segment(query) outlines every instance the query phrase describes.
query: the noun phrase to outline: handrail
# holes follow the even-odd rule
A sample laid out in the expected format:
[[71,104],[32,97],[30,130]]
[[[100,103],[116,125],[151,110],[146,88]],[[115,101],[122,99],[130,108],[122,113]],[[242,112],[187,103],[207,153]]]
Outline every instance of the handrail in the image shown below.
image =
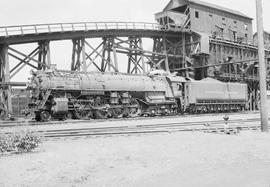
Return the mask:
[[59,32],[72,32],[81,31],[102,30],[150,30],[159,31],[163,30],[168,31],[179,31],[183,28],[179,27],[169,28],[163,26],[156,23],[136,22],[78,22],[76,23],[62,23],[42,24],[28,25],[10,26],[0,27],[0,37],[6,37],[18,35],[37,34]]

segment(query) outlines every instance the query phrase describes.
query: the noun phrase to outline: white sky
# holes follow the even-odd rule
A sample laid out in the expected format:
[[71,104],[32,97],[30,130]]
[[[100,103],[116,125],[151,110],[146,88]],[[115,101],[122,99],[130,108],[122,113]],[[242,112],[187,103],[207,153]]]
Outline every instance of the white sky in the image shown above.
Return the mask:
[[[100,21],[128,21],[132,22],[136,21],[141,22],[155,22],[154,18],[154,14],[161,11],[167,4],[170,0],[133,0],[135,1],[127,0],[42,0],[44,1],[36,0],[2,0],[0,7],[0,26],[25,24],[46,23],[71,22],[80,22],[87,21],[85,22]],[[202,0],[204,1],[240,11],[252,18],[256,18],[256,11],[255,0]],[[67,62],[66,65],[69,69],[71,58],[71,49],[70,47],[66,53],[67,48],[63,48],[64,44],[70,45],[71,41],[67,41],[64,43],[57,43],[55,48],[59,50],[53,50],[52,54],[56,59],[54,63],[59,63],[58,61]],[[263,11],[264,29],[270,31],[270,22],[266,20],[270,17],[270,0],[262,0],[264,12]],[[59,52],[68,54],[70,56],[62,57]],[[256,23],[254,19],[253,24],[253,30],[256,31]],[[22,75],[18,75],[17,80],[21,80]]]
[[[44,1],[36,0],[2,0],[0,7],[0,25],[11,25],[24,24],[41,23],[64,22],[91,21],[131,21],[154,22],[154,13],[161,11],[170,0],[133,0],[135,1],[127,0],[42,0]],[[202,0],[204,1],[222,6],[240,11],[251,17],[256,18],[255,5],[255,0]],[[270,17],[270,0],[263,0],[265,30],[270,30],[270,23],[265,20]]]

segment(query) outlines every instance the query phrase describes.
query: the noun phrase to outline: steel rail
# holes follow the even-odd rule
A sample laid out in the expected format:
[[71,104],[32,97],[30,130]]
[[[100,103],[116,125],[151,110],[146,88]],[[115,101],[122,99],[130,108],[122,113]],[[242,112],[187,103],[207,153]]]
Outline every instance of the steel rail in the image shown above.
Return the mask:
[[[258,130],[260,127],[260,122],[259,118],[253,118],[251,119],[239,119],[226,121],[222,120],[218,120],[189,122],[180,122],[158,123],[146,125],[134,125],[114,126],[92,127],[87,126],[85,127],[75,128],[59,127],[56,129],[49,129],[52,127],[48,127],[48,129],[42,129],[44,130],[37,129],[38,134],[39,133],[47,139],[52,138],[59,138],[78,137],[101,136],[123,135],[138,134],[162,133],[177,132],[194,132],[198,131],[203,132],[216,132],[214,133],[223,132],[236,132],[240,130]],[[10,130],[2,133],[9,134],[13,132],[14,128],[11,128]]]
[[257,130],[260,128],[260,124],[254,125],[238,125],[230,127],[224,127],[224,123],[218,122],[214,125],[220,125],[218,126],[211,126],[215,124],[211,122],[210,126],[206,127],[201,122],[198,122],[185,125],[174,123],[166,124],[157,124],[150,126],[146,125],[142,126],[135,126],[129,127],[131,126],[114,127],[92,128],[69,129],[50,130],[44,131],[40,131],[38,132],[43,133],[45,138],[52,138],[75,137],[98,136],[119,135],[142,134],[157,133],[180,132],[188,132],[192,131],[193,132],[197,131],[204,132],[232,132],[240,130]]
[[[159,127],[163,128],[164,127],[179,127],[179,126],[183,127],[196,126],[215,125],[224,124],[224,120],[212,120],[214,121],[195,122],[180,122],[164,123],[160,123],[145,125],[124,126],[120,126],[100,127],[92,127],[80,128],[76,128],[75,130],[82,131],[90,131],[88,130],[95,131],[99,131],[110,130],[121,129],[130,128],[128,129],[137,128],[143,128],[147,129]],[[241,120],[233,120],[226,122],[227,124],[240,123],[244,123],[257,121],[260,120],[256,118],[253,119]],[[58,129],[39,131],[40,132],[44,132],[48,133],[53,132],[73,132],[74,130],[73,128],[69,128],[65,129]]]
[[[71,120],[59,121],[39,122],[34,121],[30,120],[16,121],[0,121],[0,128],[12,127],[21,126],[34,126],[53,125],[67,124],[82,123],[97,123],[109,121],[126,121],[143,120],[162,119],[169,119],[174,118],[179,119],[189,117],[209,116],[216,116],[217,114],[216,114],[210,113],[212,114],[184,114],[180,115],[164,116],[160,116],[150,117],[152,116],[145,117],[125,118],[117,118],[101,119],[97,119],[77,120]],[[229,115],[249,114],[256,114],[257,112],[248,113],[244,112],[245,113],[230,113]],[[220,115],[221,116],[228,113],[218,113],[219,116]],[[255,118],[258,119],[260,118]]]

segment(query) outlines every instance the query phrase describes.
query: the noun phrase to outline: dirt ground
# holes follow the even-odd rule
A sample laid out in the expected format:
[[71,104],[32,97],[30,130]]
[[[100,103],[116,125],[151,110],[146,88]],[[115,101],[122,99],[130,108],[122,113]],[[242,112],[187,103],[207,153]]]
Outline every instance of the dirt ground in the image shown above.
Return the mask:
[[237,135],[211,134],[203,133],[191,133],[181,133],[123,136],[101,137],[97,137],[78,139],[55,140],[45,141],[36,152],[27,154],[5,155],[0,156],[0,186],[28,186],[32,187],[41,186],[93,186],[108,187],[112,186],[119,187],[133,186],[140,187],[186,186],[219,187],[270,187],[270,134],[255,132],[242,132]]

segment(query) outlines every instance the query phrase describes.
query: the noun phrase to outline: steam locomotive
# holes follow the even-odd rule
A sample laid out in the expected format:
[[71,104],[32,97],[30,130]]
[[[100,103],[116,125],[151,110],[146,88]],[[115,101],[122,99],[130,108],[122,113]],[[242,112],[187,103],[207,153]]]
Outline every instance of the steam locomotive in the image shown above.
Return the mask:
[[33,113],[37,121],[48,121],[52,118],[57,119],[62,119],[71,118],[76,119],[133,117],[144,115],[148,115],[152,116],[159,115],[173,115],[186,112],[193,113],[220,112],[225,111],[237,111],[246,109],[247,95],[247,85],[240,83],[225,83],[209,78],[199,81],[174,75],[158,70],[150,72],[148,75],[136,75],[108,72],[104,73],[98,72],[78,72],[54,70],[48,70],[33,72],[28,88],[30,92],[29,110]]

